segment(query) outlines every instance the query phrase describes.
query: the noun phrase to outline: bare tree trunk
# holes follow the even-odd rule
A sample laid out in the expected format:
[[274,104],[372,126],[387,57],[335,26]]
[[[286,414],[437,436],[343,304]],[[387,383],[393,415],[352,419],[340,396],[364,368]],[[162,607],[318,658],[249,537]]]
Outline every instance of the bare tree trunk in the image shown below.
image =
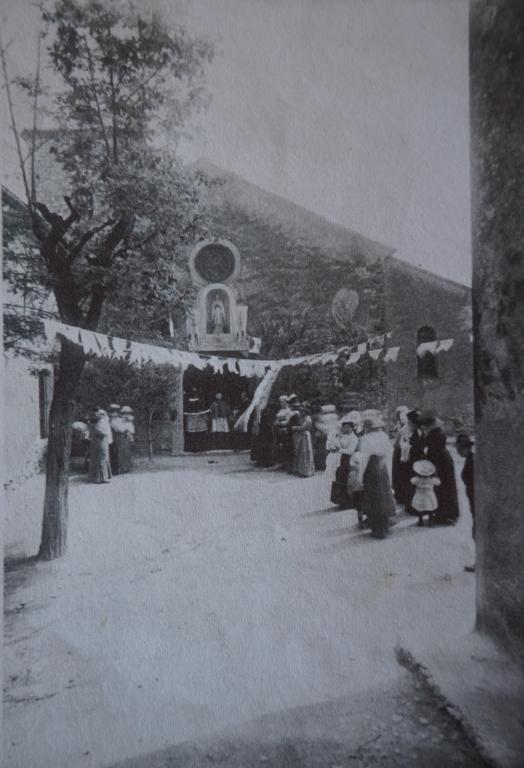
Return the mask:
[[43,560],[51,560],[59,557],[65,553],[67,537],[68,507],[68,485],[73,413],[73,400],[85,363],[85,357],[82,349],[66,340],[62,340],[59,362],[58,378],[55,380],[49,420],[49,433],[46,463],[46,481],[41,542],[38,557]]

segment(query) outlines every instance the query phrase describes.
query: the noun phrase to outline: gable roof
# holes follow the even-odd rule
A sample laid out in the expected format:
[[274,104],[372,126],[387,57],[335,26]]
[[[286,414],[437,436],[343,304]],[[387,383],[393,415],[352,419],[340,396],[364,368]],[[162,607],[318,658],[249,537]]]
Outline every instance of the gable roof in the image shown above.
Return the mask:
[[395,249],[375,241],[332,221],[285,198],[256,185],[233,173],[227,171],[206,160],[200,160],[192,164],[193,169],[210,179],[219,183],[209,191],[209,202],[212,207],[221,208],[230,206],[242,209],[247,213],[265,220],[272,226],[276,226],[299,243],[317,246],[335,257],[346,258],[357,253],[372,261],[386,258],[394,253]]

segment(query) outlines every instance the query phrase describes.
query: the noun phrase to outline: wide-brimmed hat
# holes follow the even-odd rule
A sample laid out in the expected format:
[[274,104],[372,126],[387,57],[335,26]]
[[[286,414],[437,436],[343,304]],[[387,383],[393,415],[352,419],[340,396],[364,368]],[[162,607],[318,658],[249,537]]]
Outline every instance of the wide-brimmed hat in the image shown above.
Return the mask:
[[364,430],[382,429],[386,426],[381,416],[377,412],[376,414],[367,416],[368,417],[363,418],[362,423]]
[[121,413],[124,414],[133,414],[133,409],[129,406],[123,406],[120,410]]
[[410,412],[410,408],[408,406],[404,405],[399,405],[395,410],[396,414],[404,413],[407,414]]
[[412,421],[417,424],[419,423],[420,413],[419,409],[414,408],[416,409],[409,410],[407,414],[408,419]]
[[346,414],[341,418],[339,422],[340,426],[347,424],[355,425],[356,422],[355,422],[354,418],[351,417],[351,414]]
[[425,477],[429,477],[435,473],[436,469],[433,463],[427,460],[419,460],[414,463],[413,468],[416,473],[421,476]]
[[290,394],[287,399],[289,403],[291,403],[295,404],[298,400],[298,399],[296,394]]
[[289,399],[286,395],[282,395],[277,399],[281,402],[289,403]]
[[121,406],[118,404],[113,403],[113,404],[110,405],[108,409],[109,412],[114,411],[119,411],[121,410]]
[[325,404],[327,405],[323,405],[320,407],[320,411],[323,415],[324,414],[336,413],[336,406],[332,404]]
[[437,421],[437,414],[432,410],[426,410],[421,412],[418,418],[418,422],[420,426],[430,426],[434,425]]

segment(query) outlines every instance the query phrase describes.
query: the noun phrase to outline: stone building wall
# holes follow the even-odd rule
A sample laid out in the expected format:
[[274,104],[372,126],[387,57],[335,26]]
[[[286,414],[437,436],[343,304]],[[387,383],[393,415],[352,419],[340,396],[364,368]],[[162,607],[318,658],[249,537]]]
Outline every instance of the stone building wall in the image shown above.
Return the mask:
[[[386,327],[392,334],[392,345],[401,347],[396,364],[387,365],[387,395],[390,411],[399,405],[435,410],[444,421],[449,432],[464,428],[473,429],[473,366],[471,334],[471,292],[467,287],[441,278],[392,257],[384,261]],[[437,377],[433,378],[418,376],[417,333],[423,327],[433,328],[438,339],[454,338],[454,343],[450,350],[437,355],[436,364]]]
[[473,196],[473,244],[476,423],[476,464],[475,469],[478,627],[500,640],[506,647],[524,661],[524,478],[522,452],[524,425],[524,195],[524,7],[521,0],[476,0],[472,4],[470,33]]

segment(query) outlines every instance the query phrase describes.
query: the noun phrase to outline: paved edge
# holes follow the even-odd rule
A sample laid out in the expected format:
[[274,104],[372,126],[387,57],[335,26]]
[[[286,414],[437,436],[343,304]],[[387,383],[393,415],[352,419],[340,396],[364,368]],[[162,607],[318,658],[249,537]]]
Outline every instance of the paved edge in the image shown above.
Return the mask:
[[486,768],[503,768],[503,766],[491,752],[478,732],[474,724],[464,715],[459,706],[453,703],[446,695],[438,684],[430,669],[421,662],[417,660],[410,650],[400,646],[396,646],[395,653],[398,663],[419,678],[421,682],[426,684],[440,704],[440,708],[445,711],[485,763]]

